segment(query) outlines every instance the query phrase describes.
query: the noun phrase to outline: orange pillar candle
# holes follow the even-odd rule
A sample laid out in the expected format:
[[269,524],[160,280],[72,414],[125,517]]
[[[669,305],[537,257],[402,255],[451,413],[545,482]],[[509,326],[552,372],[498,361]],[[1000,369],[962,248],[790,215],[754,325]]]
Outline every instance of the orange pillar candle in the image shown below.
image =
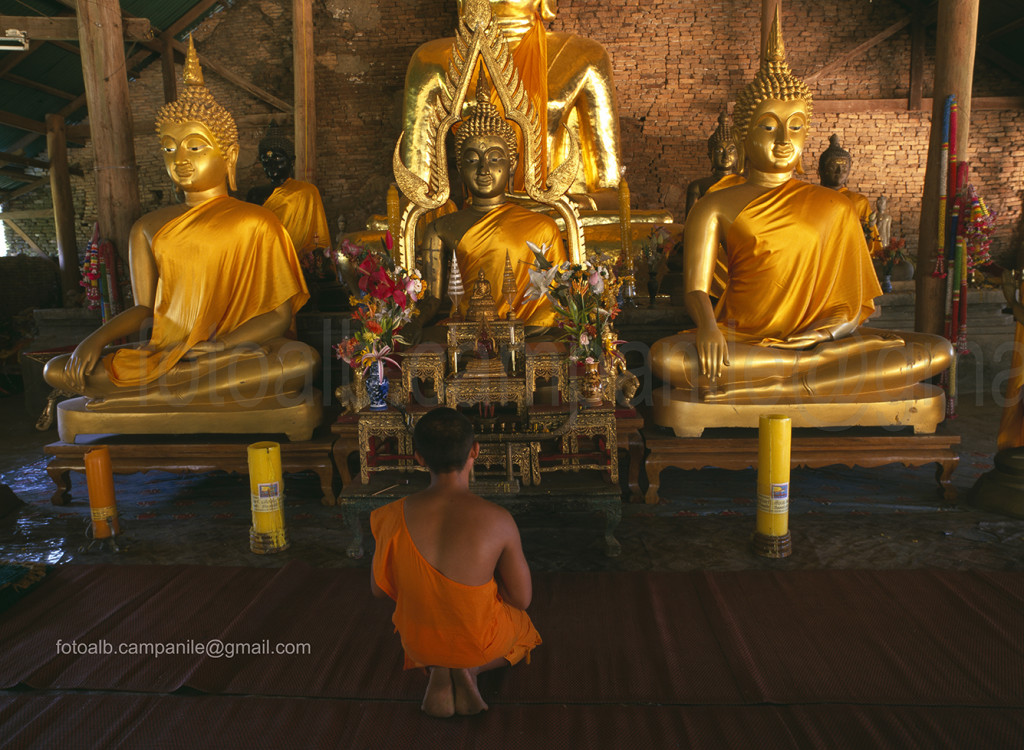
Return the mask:
[[791,444],[791,419],[783,415],[761,415],[759,422],[759,439],[756,530],[754,537],[754,549],[757,554],[767,557],[780,558],[791,554],[791,536],[788,529]]
[[85,454],[85,468],[92,523],[92,534],[94,539],[106,539],[120,533],[113,483],[113,478],[109,448],[103,446],[89,451]]
[[248,446],[248,462],[250,482],[252,517],[252,527],[250,531],[250,551],[261,554],[278,552],[287,549],[289,545],[285,534],[283,508],[283,495],[284,489],[279,444],[275,442],[258,442]]
[[393,182],[389,187],[386,198],[388,225],[388,230],[391,234],[393,244],[391,254],[394,261],[400,265],[405,261],[401,254],[401,242],[400,240],[401,226],[400,198],[398,188]]

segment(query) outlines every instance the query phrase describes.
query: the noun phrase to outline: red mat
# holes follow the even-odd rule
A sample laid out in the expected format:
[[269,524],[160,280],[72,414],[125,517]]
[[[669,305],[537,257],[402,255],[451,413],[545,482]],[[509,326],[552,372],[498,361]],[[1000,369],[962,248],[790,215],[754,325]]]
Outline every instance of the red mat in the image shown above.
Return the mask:
[[[1024,574],[934,571],[799,571],[720,573],[552,573],[535,575],[535,598],[530,612],[545,642],[534,654],[533,663],[485,675],[484,696],[496,704],[674,704],[678,705],[823,704],[1024,707]],[[424,684],[420,673],[402,673],[400,644],[390,625],[390,603],[370,598],[366,570],[325,570],[292,563],[278,570],[176,566],[64,566],[0,618],[0,687],[168,692],[184,687],[215,694],[419,701]],[[85,644],[204,643],[211,638],[226,643],[309,643],[309,655],[240,655],[217,658],[202,655],[58,654],[56,642]]]
[[149,750],[247,747],[268,748],[531,748],[689,748],[693,750],[750,747],[766,750],[797,748],[885,748],[937,750],[941,748],[1016,748],[1024,741],[1024,713],[1013,709],[864,706],[652,706],[514,705],[495,707],[480,716],[437,721],[421,714],[413,703],[223,696],[149,696],[105,695],[0,696],[0,731],[8,748],[145,748]]

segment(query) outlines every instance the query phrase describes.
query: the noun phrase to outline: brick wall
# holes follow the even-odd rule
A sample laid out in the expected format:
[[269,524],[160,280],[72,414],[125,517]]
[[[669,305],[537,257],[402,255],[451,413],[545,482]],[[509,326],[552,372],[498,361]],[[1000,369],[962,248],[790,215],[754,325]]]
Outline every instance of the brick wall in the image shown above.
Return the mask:
[[[612,57],[618,94],[623,155],[636,205],[682,213],[686,183],[707,173],[706,142],[719,112],[749,80],[757,66],[760,4],[752,0],[562,0],[550,29],[586,35],[603,43]],[[319,183],[332,227],[340,216],[350,230],[361,227],[370,213],[384,213],[392,151],[400,130],[401,95],[406,63],[420,42],[450,34],[455,22],[455,0],[322,0],[314,8],[316,62]],[[873,199],[883,192],[889,196],[895,234],[905,234],[910,248],[915,249],[931,112],[829,113],[822,103],[807,141],[805,163],[812,181],[818,157],[834,131],[854,157],[850,187]],[[233,7],[204,22],[195,33],[197,47],[286,101],[292,100],[290,0],[238,0]],[[905,7],[895,0],[845,0],[841,3],[784,3],[783,25],[789,62],[797,75],[809,74],[905,16]],[[970,155],[975,183],[990,206],[1001,214],[994,250],[1005,257],[1013,252],[1024,182],[1024,112],[975,109],[972,119]],[[906,28],[867,53],[814,83],[813,90],[818,100],[904,98],[909,88],[910,34]],[[130,84],[143,208],[148,211],[173,199],[150,125],[163,96],[159,64],[153,64]],[[87,178],[72,178],[81,245],[86,241],[95,214],[91,149],[71,150],[70,159],[86,169]],[[270,113],[273,109],[206,70],[206,81],[220,102],[238,116]],[[264,128],[251,125],[241,127],[240,195],[263,179],[255,153]],[[977,62],[974,96],[1021,95],[1024,83]],[[24,221],[41,246],[54,251],[52,221]],[[11,210],[49,206],[47,191],[38,191],[11,205]],[[930,96],[935,39],[927,39],[924,96]]]

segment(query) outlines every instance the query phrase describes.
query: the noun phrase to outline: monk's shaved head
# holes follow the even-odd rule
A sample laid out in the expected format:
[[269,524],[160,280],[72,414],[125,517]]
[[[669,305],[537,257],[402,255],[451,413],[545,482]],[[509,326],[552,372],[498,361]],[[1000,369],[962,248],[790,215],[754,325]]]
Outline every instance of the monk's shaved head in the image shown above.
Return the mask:
[[451,408],[440,407],[430,411],[417,422],[414,431],[414,448],[430,471],[436,474],[448,473],[461,470],[465,466],[475,442],[472,423],[465,415]]

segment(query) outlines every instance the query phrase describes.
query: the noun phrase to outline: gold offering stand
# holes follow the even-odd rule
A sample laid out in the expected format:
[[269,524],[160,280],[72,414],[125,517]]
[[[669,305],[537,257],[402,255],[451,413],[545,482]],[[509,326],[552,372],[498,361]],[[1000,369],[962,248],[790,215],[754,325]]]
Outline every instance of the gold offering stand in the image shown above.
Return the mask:
[[[426,485],[425,472],[413,459],[412,432],[419,418],[439,403],[462,411],[471,418],[480,447],[471,489],[513,510],[533,506],[568,508],[575,505],[604,512],[606,552],[615,557],[621,548],[613,533],[621,518],[618,464],[618,436],[614,404],[607,397],[600,406],[583,407],[565,347],[555,342],[527,343],[522,320],[486,318],[479,320],[448,320],[446,346],[427,344],[412,347],[402,355],[401,381],[393,381],[390,402],[385,410],[359,409],[356,413],[360,471],[360,481],[347,484],[337,501],[354,537],[347,551],[352,558],[363,555],[362,514]],[[582,470],[604,471],[605,481],[580,477]],[[537,391],[539,379],[557,380],[557,387]],[[540,392],[550,398],[535,400]]]

